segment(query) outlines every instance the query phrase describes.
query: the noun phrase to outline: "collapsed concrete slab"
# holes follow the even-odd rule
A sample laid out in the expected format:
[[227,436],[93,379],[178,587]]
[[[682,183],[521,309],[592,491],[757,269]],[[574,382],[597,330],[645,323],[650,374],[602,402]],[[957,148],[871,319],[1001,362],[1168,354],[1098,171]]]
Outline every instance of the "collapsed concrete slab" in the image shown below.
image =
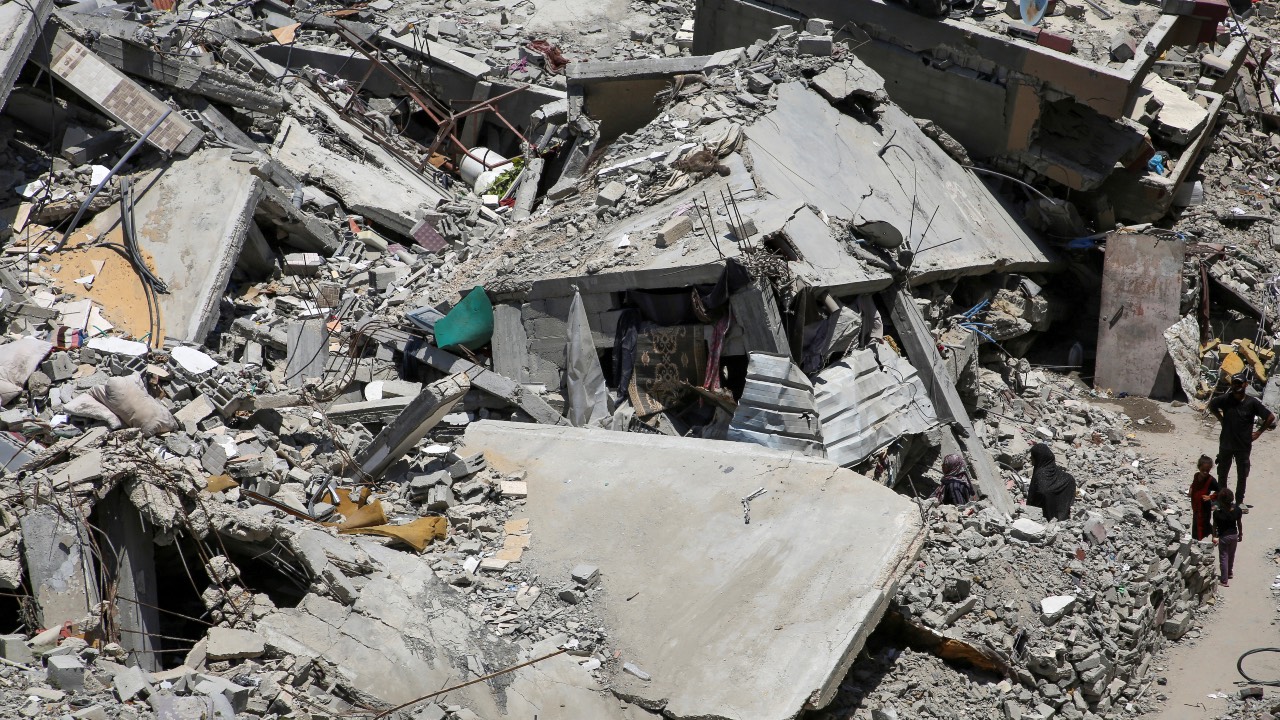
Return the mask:
[[[51,24],[44,29],[49,43],[47,49],[42,42],[32,54],[32,59],[101,111],[139,135],[145,133],[169,108],[144,88],[121,73],[66,32]],[[188,155],[197,147],[203,138],[203,133],[178,112],[171,112],[148,138],[150,144],[165,152]]]
[[[1016,222],[979,178],[961,167],[919,129],[914,120],[896,105],[884,105],[879,123],[873,125],[850,120],[817,93],[795,82],[779,85],[777,109],[746,129],[747,147],[760,185],[779,198],[811,204],[832,217],[848,219],[857,227],[883,223],[893,227],[915,254],[910,270],[913,284],[964,275],[983,274],[999,269],[1007,272],[1049,269],[1053,259],[1050,251]],[[821,161],[813,161],[820,149]],[[804,134],[792,131],[803,126]]]
[[[482,452],[487,462],[503,472],[523,471],[528,485],[527,513],[539,541],[523,556],[544,578],[569,580],[571,569],[584,561],[599,567],[604,591],[594,600],[624,658],[652,679],[620,674],[613,681],[614,693],[672,717],[788,719],[806,707],[827,704],[895,591],[897,582],[918,553],[923,531],[918,510],[909,500],[827,461],[746,444],[483,421],[468,426],[463,453]],[[744,523],[742,499],[760,488],[767,492],[749,503],[750,523]]]
[[[134,178],[135,198],[134,213],[140,250],[150,259],[152,271],[167,285],[169,293],[157,295],[164,331],[169,337],[201,343],[218,319],[220,300],[238,258],[261,193],[261,181],[249,172],[250,165],[233,160],[233,151],[223,148],[202,149],[188,158],[173,160],[162,168]],[[109,319],[141,337],[150,330],[146,302],[141,300],[141,281],[135,276],[99,277],[90,289],[70,282],[67,290],[102,304]],[[117,203],[97,215],[77,236],[104,237],[121,243],[120,207]],[[84,274],[93,274],[92,260],[85,260]],[[67,266],[66,252],[51,260]],[[129,272],[127,264],[121,275]]]
[[37,0],[31,3],[10,2],[0,6],[0,109],[4,108],[9,94],[18,75],[32,51],[54,6],[53,0]]
[[374,143],[365,141],[364,135],[313,94],[302,93],[329,124],[366,151],[363,156],[371,163],[361,163],[329,150],[320,143],[320,138],[292,117],[285,119],[272,155],[293,174],[330,192],[341,201],[344,209],[361,215],[382,227],[408,236],[417,222],[416,214],[420,207],[433,209],[448,198],[446,193]]
[[[554,643],[535,646],[523,652],[512,643],[487,635],[481,624],[467,614],[465,599],[436,576],[428,564],[411,555],[363,539],[360,543],[377,568],[369,574],[354,605],[350,608],[316,595],[307,595],[296,608],[277,611],[260,620],[257,630],[269,652],[325,658],[337,667],[337,683],[376,701],[400,704],[433,692],[474,674],[468,667],[500,669],[556,652]],[[571,656],[562,654],[505,675],[500,683],[472,685],[450,696],[483,718],[527,718],[547,714],[549,708],[573,708],[565,717],[622,720],[626,717],[618,706]]]

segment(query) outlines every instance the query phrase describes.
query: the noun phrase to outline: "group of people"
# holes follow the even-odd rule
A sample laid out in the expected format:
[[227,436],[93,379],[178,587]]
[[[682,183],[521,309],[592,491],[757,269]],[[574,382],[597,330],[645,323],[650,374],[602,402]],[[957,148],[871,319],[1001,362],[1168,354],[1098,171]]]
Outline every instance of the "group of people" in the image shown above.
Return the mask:
[[[1243,540],[1243,515],[1250,511],[1245,499],[1252,446],[1262,433],[1276,427],[1277,417],[1256,398],[1247,395],[1245,379],[1237,377],[1231,380],[1229,391],[1211,401],[1207,408],[1221,424],[1216,477],[1212,471],[1216,461],[1207,455],[1201,455],[1189,493],[1192,505],[1192,537],[1197,540],[1209,538],[1219,548],[1220,584],[1227,587],[1233,575],[1236,548]],[[1040,508],[1046,520],[1067,520],[1076,494],[1076,482],[1073,476],[1058,465],[1050,446],[1040,443],[1030,449],[1033,470],[1027,493],[1027,506]],[[975,493],[964,456],[950,453],[943,460],[943,478],[934,496],[943,504],[963,505],[974,499]],[[1227,477],[1233,465],[1236,469],[1236,484],[1234,492],[1227,486]]]
[[[1247,395],[1245,380],[1237,377],[1232,379],[1229,392],[1210,401],[1208,408],[1221,424],[1216,478],[1212,472],[1215,462],[1207,455],[1200,456],[1189,492],[1192,506],[1192,537],[1197,540],[1209,538],[1219,548],[1220,584],[1227,587],[1233,576],[1236,548],[1243,540],[1243,518],[1250,506],[1245,503],[1252,445],[1264,432],[1276,426],[1277,417],[1256,398]],[[1227,486],[1227,477],[1233,464],[1236,469],[1236,484],[1234,492]]]

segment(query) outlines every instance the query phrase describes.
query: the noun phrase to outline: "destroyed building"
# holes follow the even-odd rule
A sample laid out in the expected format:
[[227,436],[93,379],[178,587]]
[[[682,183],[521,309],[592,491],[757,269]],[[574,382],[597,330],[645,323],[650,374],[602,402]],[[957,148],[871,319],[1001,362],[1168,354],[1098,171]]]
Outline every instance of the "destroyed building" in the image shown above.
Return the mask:
[[801,31],[801,41],[821,45],[827,53],[834,43],[843,44],[885,78],[890,97],[915,117],[932,120],[963,144],[972,157],[1015,176],[1043,185],[1051,196],[1073,202],[1083,219],[1102,233],[1117,222],[1151,222],[1168,212],[1180,187],[1190,179],[1220,111],[1224,93],[1231,89],[1246,55],[1246,37],[1230,25],[1228,2],[1165,2],[1157,8],[1105,0],[1029,5],[1040,12],[1025,18],[1019,2],[970,1],[935,4],[919,2],[796,0],[768,5],[738,0],[699,0],[694,49],[702,53],[746,44],[779,25]]
[[[1243,105],[1267,73],[1247,79],[1248,23],[1214,1],[1124,11],[1103,0],[1006,25],[989,3],[939,19],[885,3],[654,3],[630,8],[373,2],[350,5],[10,1],[0,5],[0,284],[0,460],[0,706],[8,717],[269,718],[783,718],[956,717],[1121,718],[1143,710],[1153,656],[1190,629],[1217,581],[1209,547],[1189,539],[1179,502],[1153,486],[1160,472],[1135,450],[1132,419],[1103,402],[1117,392],[1199,401],[1239,371],[1272,393],[1273,281],[1247,248],[1258,247],[1267,204],[1239,185],[1212,198],[1200,162],[1265,173],[1280,144]],[[1046,442],[1082,481],[1072,518],[1047,523],[1025,505],[1032,443]],[[977,496],[961,509],[932,500],[944,455],[963,455]],[[1265,141],[1225,160],[1230,131]]]

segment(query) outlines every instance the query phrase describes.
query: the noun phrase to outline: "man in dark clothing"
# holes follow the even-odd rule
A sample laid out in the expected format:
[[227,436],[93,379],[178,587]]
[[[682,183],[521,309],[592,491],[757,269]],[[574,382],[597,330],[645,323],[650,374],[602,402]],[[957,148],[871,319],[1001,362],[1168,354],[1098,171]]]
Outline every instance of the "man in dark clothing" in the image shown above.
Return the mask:
[[1040,507],[1046,520],[1069,520],[1072,505],[1075,498],[1076,482],[1073,476],[1057,464],[1053,452],[1047,445],[1042,443],[1032,446],[1030,453],[1033,465],[1033,472],[1028,489],[1027,506]]
[[[1247,396],[1245,382],[1241,377],[1232,378],[1230,392],[1211,400],[1207,408],[1221,423],[1220,445],[1217,459],[1219,488],[1226,488],[1226,480],[1233,462],[1237,469],[1237,481],[1234,495],[1237,504],[1243,506],[1250,465],[1250,457],[1253,441],[1258,439],[1263,432],[1274,427],[1276,423],[1276,415],[1269,410],[1256,398]],[[1258,419],[1263,419],[1261,427],[1255,430],[1255,424]]]

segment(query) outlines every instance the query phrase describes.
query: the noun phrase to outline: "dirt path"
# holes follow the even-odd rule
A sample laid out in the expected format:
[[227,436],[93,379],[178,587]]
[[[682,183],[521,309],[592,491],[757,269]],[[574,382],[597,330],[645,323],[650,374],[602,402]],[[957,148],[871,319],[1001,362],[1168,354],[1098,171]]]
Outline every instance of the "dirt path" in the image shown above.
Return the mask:
[[[1228,588],[1219,588],[1215,609],[1200,619],[1204,624],[1173,646],[1155,669],[1155,676],[1167,678],[1167,685],[1151,688],[1169,697],[1158,717],[1162,720],[1204,720],[1221,718],[1227,706],[1225,699],[1208,697],[1212,694],[1233,694],[1244,683],[1236,668],[1237,658],[1247,650],[1261,646],[1280,646],[1280,636],[1276,629],[1277,612],[1270,587],[1278,572],[1275,555],[1280,540],[1280,433],[1268,433],[1254,447],[1247,501],[1254,506],[1244,520],[1245,540],[1236,552],[1235,577]],[[1216,454],[1218,432],[1216,426],[1206,428],[1203,417],[1188,407],[1174,408],[1162,404],[1162,410],[1174,427],[1173,432],[1139,432],[1142,453],[1163,459],[1186,471],[1162,481],[1180,487],[1189,485],[1195,460],[1201,453]],[[1244,669],[1257,679],[1280,679],[1280,653],[1251,657]],[[1234,469],[1229,484],[1234,489]],[[1267,687],[1268,697],[1277,691]]]

